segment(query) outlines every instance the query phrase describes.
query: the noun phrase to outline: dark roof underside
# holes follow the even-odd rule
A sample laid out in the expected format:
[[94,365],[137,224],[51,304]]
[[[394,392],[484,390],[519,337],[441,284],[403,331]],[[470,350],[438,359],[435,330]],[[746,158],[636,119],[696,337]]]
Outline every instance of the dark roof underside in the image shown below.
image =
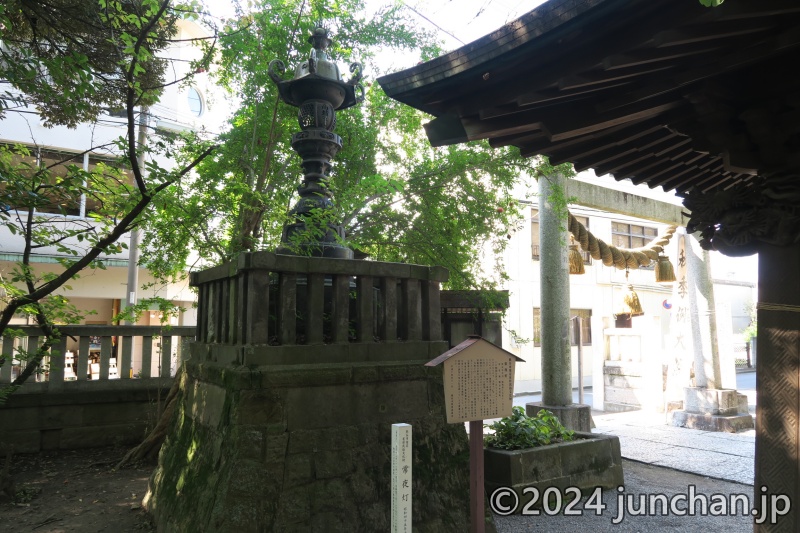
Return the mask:
[[679,192],[724,190],[737,183],[755,182],[756,177],[776,179],[797,188],[800,161],[800,0],[731,0],[716,8],[705,8],[696,0],[553,0],[491,34],[446,56],[378,80],[389,96],[435,116],[425,129],[433,146],[488,138],[492,146],[517,146],[524,155],[547,154],[552,163],[573,162],[578,170],[593,168],[598,173]]

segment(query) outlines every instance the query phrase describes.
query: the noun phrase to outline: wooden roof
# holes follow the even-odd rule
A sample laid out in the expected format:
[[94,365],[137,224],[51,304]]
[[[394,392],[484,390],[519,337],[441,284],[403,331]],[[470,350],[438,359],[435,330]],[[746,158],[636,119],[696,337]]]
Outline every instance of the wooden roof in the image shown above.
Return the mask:
[[463,341],[459,344],[428,362],[423,366],[435,367],[462,352],[469,349],[474,345],[480,343],[487,345],[512,358],[517,362],[525,362],[523,359],[485,339],[478,335],[469,335],[468,338]]
[[378,81],[389,96],[435,116],[425,129],[432,145],[437,146],[487,138],[492,146],[517,146],[525,156],[545,154],[552,163],[573,162],[577,170],[592,168],[598,173],[677,191],[720,191],[739,183],[757,183],[757,178],[773,178],[798,191],[800,159],[800,0],[729,0],[717,8],[702,7],[697,0],[551,0],[513,22],[456,51],[410,69],[382,77]]

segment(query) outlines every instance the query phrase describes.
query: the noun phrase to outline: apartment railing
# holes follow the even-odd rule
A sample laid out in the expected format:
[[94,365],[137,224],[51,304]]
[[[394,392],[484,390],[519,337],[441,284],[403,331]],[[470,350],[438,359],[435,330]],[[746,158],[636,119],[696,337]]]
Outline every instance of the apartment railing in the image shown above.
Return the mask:
[[[442,341],[440,294],[440,283],[448,278],[444,268],[381,262],[288,256],[265,252],[241,255],[238,261],[193,274],[192,285],[198,287],[198,341],[225,359],[243,364],[290,364],[365,358],[370,350],[357,348],[381,344],[387,349],[382,352],[387,359],[394,357],[391,345]],[[328,344],[327,350],[309,350],[304,348]],[[247,350],[223,348],[249,346]]]
[[[184,341],[193,340],[196,333],[195,326],[175,326],[168,328],[152,326],[58,325],[60,337],[53,346],[39,373],[29,381],[48,381],[51,388],[73,381],[106,381],[110,379],[119,379],[169,377],[173,375],[181,359],[189,351],[183,346]],[[0,383],[10,383],[26,362],[20,354],[20,348],[32,354],[44,340],[43,331],[36,326],[11,326],[16,330],[21,330],[22,336],[3,338],[0,353],[5,361],[0,370]],[[140,362],[137,369],[133,368],[134,354]],[[157,364],[152,363],[157,355]]]

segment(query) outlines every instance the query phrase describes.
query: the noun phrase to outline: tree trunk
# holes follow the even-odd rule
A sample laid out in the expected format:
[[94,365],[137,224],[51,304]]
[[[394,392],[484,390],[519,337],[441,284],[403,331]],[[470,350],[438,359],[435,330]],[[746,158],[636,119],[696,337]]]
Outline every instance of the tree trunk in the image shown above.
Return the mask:
[[127,465],[141,461],[154,462],[157,458],[161,447],[167,435],[180,395],[180,387],[182,372],[179,372],[175,377],[172,385],[165,400],[164,408],[158,421],[153,429],[142,442],[132,449],[128,451],[122,460],[117,464],[116,469],[122,468]]

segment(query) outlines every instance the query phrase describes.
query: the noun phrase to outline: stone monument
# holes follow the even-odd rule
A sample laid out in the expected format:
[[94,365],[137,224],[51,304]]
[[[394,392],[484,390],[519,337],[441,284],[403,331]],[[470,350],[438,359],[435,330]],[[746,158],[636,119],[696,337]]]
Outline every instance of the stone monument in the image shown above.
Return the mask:
[[675,316],[674,325],[676,342],[673,348],[677,357],[690,356],[692,360],[693,380],[684,375],[683,400],[682,409],[672,412],[672,424],[676,426],[711,431],[735,432],[754,428],[754,421],[748,410],[748,402],[746,396],[737,392],[736,388],[725,388],[723,384],[718,343],[713,285],[709,269],[708,251],[701,249],[698,241],[682,230],[678,242],[678,257],[677,280],[675,288]]

